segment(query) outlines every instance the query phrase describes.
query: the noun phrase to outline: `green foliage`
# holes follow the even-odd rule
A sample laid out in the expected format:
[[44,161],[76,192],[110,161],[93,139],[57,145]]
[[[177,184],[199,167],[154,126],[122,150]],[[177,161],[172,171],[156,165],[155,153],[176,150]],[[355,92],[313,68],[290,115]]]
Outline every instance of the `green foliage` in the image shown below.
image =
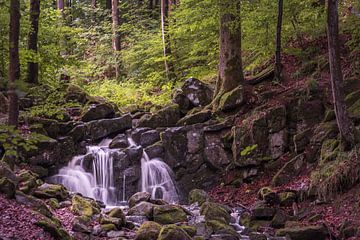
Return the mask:
[[257,149],[258,145],[256,143],[255,145],[249,146],[248,146],[244,149],[241,151],[240,155],[242,156],[246,156],[250,155],[253,151]]

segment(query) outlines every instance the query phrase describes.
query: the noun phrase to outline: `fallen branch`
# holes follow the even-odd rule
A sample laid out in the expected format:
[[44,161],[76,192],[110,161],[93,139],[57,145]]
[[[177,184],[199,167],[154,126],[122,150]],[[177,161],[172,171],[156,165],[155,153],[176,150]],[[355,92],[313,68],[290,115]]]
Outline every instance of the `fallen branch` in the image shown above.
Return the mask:
[[252,85],[256,85],[264,81],[271,80],[273,80],[274,76],[274,69],[275,68],[271,67],[264,70],[255,76],[247,80],[247,84]]

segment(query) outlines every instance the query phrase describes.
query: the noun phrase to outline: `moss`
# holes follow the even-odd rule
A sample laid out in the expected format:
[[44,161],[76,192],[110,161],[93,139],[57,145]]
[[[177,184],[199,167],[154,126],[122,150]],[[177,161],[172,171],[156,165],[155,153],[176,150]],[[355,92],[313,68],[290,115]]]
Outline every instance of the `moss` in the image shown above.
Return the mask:
[[189,203],[192,204],[197,202],[200,206],[201,205],[205,202],[209,200],[209,196],[208,195],[204,190],[198,189],[194,189],[190,191],[188,198]]
[[72,199],[72,204],[71,209],[74,213],[78,215],[82,215],[90,217],[96,214],[100,213],[100,209],[97,205],[93,200],[83,198],[78,195],[74,195]]
[[196,235],[197,231],[196,227],[192,226],[185,225],[181,225],[180,228],[184,230],[189,236],[194,237]]
[[360,115],[360,99],[358,100],[353,104],[352,104],[350,108],[348,109],[351,116],[355,117],[359,117]]
[[322,166],[327,162],[335,160],[337,156],[342,149],[341,145],[339,140],[335,139],[328,139],[324,141],[321,148],[320,161],[320,166]]
[[52,209],[56,209],[60,208],[60,205],[57,199],[55,198],[50,198],[47,202],[47,203]]
[[156,240],[158,237],[162,227],[161,226],[161,225],[155,222],[149,221],[145,222],[144,222],[137,231],[136,233],[135,240]]
[[161,230],[157,240],[190,240],[192,239],[182,228],[175,225],[165,225]]
[[219,204],[210,202],[204,202],[206,203],[202,204],[200,211],[201,214],[205,216],[205,218],[207,221],[212,220],[216,220],[220,221],[224,223],[229,223],[230,221],[231,216],[230,215],[224,207]]
[[235,236],[237,236],[237,232],[230,226],[226,224],[221,221],[215,220],[208,220],[210,221],[206,221],[206,226],[211,229],[212,229],[213,233],[218,234],[229,234]]
[[58,227],[55,223],[54,223],[50,221],[42,220],[37,222],[36,221],[36,225],[40,227],[50,234],[51,236],[57,240],[70,240],[72,239],[70,235],[63,229]]
[[156,206],[154,207],[153,216],[155,222],[162,224],[171,224],[180,222],[184,222],[187,220],[187,216],[185,212],[179,207],[174,205],[164,205],[160,206]]
[[292,205],[296,200],[297,197],[295,193],[293,192],[282,192],[278,194],[280,201],[281,206],[292,206]]
[[106,223],[108,224],[101,224],[101,229],[103,232],[107,232],[116,230],[116,226],[115,225],[111,223]]
[[358,91],[355,91],[347,95],[345,99],[346,105],[350,107],[351,106],[355,103],[360,99],[360,90],[356,90]]
[[217,109],[219,111],[227,111],[235,109],[237,107],[241,106],[242,103],[243,105],[244,99],[244,91],[241,85],[231,91],[224,93],[221,97],[219,101],[219,105]]

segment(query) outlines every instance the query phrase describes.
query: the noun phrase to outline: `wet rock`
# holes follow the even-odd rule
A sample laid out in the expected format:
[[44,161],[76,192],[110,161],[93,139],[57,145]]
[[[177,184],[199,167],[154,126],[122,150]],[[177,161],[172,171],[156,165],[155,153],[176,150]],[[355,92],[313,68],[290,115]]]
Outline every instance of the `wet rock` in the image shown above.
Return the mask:
[[174,94],[173,102],[179,104],[180,108],[184,111],[189,110],[195,107],[204,106],[208,105],[212,101],[213,93],[212,89],[204,83],[197,79],[193,78],[188,78],[185,82],[183,86]]
[[140,145],[140,141],[141,135],[142,134],[145,132],[152,130],[151,128],[145,127],[138,127],[133,130],[129,131],[128,130],[128,135],[132,136],[131,137],[137,145]]
[[148,155],[150,159],[156,158],[160,158],[163,159],[165,154],[165,151],[162,142],[159,141],[154,144],[153,144],[145,149],[145,151]]
[[184,128],[179,127],[181,128],[169,128],[164,131],[161,135],[161,137],[165,151],[165,157],[164,161],[169,165],[171,169],[176,169],[174,168],[181,166],[179,165],[184,164],[178,160],[181,160],[181,158],[183,162],[186,158],[187,146],[188,142],[187,137],[187,133]]
[[150,221],[146,221],[148,222],[143,223],[136,233],[135,240],[157,240],[162,227],[161,226],[161,225],[155,222]]
[[43,198],[47,199],[51,198],[55,198],[61,201],[67,199],[67,198],[69,195],[68,191],[67,190],[64,186],[60,185],[59,185],[44,183],[44,184],[38,187],[34,192],[34,196],[39,198]]
[[120,134],[118,135],[113,139],[109,145],[109,148],[112,149],[119,148],[117,149],[126,148],[128,147],[128,142],[127,138],[125,134]]
[[4,193],[7,198],[13,198],[15,196],[16,186],[14,182],[6,177],[0,177],[0,193]]
[[239,86],[233,90],[222,95],[219,102],[218,110],[221,111],[227,111],[237,109],[235,108],[239,107],[244,104],[244,90],[242,86]]
[[207,121],[211,119],[212,113],[210,110],[204,110],[199,112],[198,112],[186,115],[186,116],[181,119],[177,122],[177,125],[181,126],[197,124],[198,123],[202,123]]
[[146,114],[140,118],[139,122],[138,123],[138,127],[149,127],[154,129],[160,127],[171,127],[176,125],[176,124],[180,119],[180,113],[179,106],[175,104],[166,107],[152,114]]
[[160,139],[160,133],[156,130],[149,130],[151,131],[147,131],[141,134],[140,139],[140,145],[143,147],[147,147],[159,141]]
[[128,215],[137,216],[145,216],[149,218],[147,219],[151,219],[153,215],[153,210],[155,206],[154,204],[147,202],[140,202],[140,203],[133,207],[129,209],[128,214]]
[[97,203],[93,200],[82,197],[78,195],[74,195],[72,198],[72,203],[71,210],[76,214],[82,216],[92,217],[94,215],[100,213],[100,208]]
[[158,240],[190,240],[192,239],[182,228],[175,225],[165,225],[161,230],[158,237]]
[[187,221],[187,216],[183,209],[175,205],[161,205],[159,206],[155,206],[153,210],[153,218],[155,222],[162,224],[172,224],[180,222],[184,222]]
[[323,240],[327,239],[328,235],[328,230],[323,226],[306,226],[304,227],[297,227],[287,228],[281,229],[276,231],[276,236],[287,236],[289,237],[293,240],[311,240],[315,239],[319,240]]
[[200,206],[204,203],[210,200],[210,196],[208,195],[206,191],[199,189],[194,189],[190,191],[188,198],[189,203],[192,204],[197,202],[199,205]]
[[142,202],[148,202],[150,200],[151,196],[151,194],[147,192],[139,192],[135,194],[131,197],[130,198],[128,202],[129,202],[129,207],[131,208],[138,204]]
[[125,150],[126,154],[129,156],[131,163],[140,163],[143,153],[143,148],[140,146],[131,146]]
[[110,104],[104,103],[102,104],[97,104],[99,105],[93,104],[89,105],[85,111],[83,113],[81,117],[81,119],[83,122],[87,122],[95,120],[110,118],[114,117],[115,113],[114,109],[113,108]]
[[250,239],[251,240],[266,240],[268,239],[266,235],[265,234],[257,233],[250,233],[249,237]]

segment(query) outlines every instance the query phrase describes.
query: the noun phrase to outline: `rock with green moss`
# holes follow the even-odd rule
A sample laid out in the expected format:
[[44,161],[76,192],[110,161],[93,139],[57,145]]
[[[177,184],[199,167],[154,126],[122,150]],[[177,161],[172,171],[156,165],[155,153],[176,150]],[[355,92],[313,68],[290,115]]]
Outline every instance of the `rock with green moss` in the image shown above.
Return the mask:
[[177,122],[177,125],[182,126],[188,125],[192,125],[198,123],[202,123],[207,121],[211,119],[212,113],[210,110],[205,110],[191,114],[189,114],[184,117]]
[[51,198],[55,198],[61,201],[67,199],[69,195],[69,193],[66,188],[62,185],[56,184],[52,184],[44,183],[44,184],[38,187],[34,192],[34,196],[38,197],[39,198],[43,198],[47,199]]
[[105,224],[101,224],[101,231],[104,232],[115,231],[117,229],[115,224],[109,223]]
[[174,225],[167,225],[163,227],[162,227],[157,240],[192,240],[192,239],[181,227]]
[[22,170],[17,174],[18,182],[19,180],[18,185],[19,190],[27,194],[29,194],[33,189],[37,187],[37,182],[38,175],[29,170]]
[[133,207],[129,209],[128,214],[128,215],[133,216],[145,216],[150,219],[153,217],[153,210],[155,205],[149,202],[140,202],[140,203]]
[[296,203],[297,197],[297,196],[295,192],[289,191],[279,192],[280,205],[286,207],[292,206],[295,201]]
[[85,91],[83,89],[76,85],[70,84],[67,89],[66,91],[65,98],[66,101],[71,101],[81,103],[83,104],[87,102],[89,98]]
[[270,226],[274,228],[282,228],[284,227],[286,222],[295,218],[290,216],[284,211],[285,210],[279,209],[276,213],[271,221]]
[[116,228],[120,230],[124,225],[125,227],[125,218],[118,218],[106,216],[102,216],[100,220],[100,224],[104,225],[107,224],[113,224],[117,227]]
[[0,193],[4,193],[7,198],[13,198],[15,196],[16,186],[14,182],[6,177],[1,177],[0,180]]
[[135,240],[157,240],[162,227],[161,225],[155,222],[149,221],[145,222],[144,222],[137,231],[136,233]]
[[228,111],[236,109],[238,107],[239,107],[244,104],[244,90],[242,86],[238,86],[238,87],[229,92],[225,93],[220,97],[218,109],[220,111]]
[[349,107],[356,103],[360,98],[360,90],[358,90],[353,92],[352,92],[345,97],[345,101],[347,106]]
[[329,231],[323,226],[318,225],[316,226],[295,227],[281,229],[277,230],[276,235],[277,236],[285,236],[289,237],[293,240],[315,240],[313,239],[320,240],[324,240],[328,238],[328,235]]
[[111,118],[115,116],[115,111],[111,104],[105,103],[101,103],[103,104],[92,104],[88,106],[86,110],[84,110],[83,115],[82,113],[81,119],[83,122],[87,122],[95,120],[103,119],[107,118]]
[[41,200],[32,196],[22,193],[24,192],[18,191],[17,191],[15,195],[15,198],[18,203],[23,204],[31,208],[35,211],[45,216],[50,218],[53,216],[52,213],[45,203]]
[[187,216],[183,209],[181,207],[174,205],[162,205],[158,206],[155,206],[153,212],[153,218],[155,222],[162,224],[171,224],[188,221],[187,220]]
[[191,190],[188,196],[188,200],[190,204],[196,203],[196,201],[199,205],[200,206],[205,202],[209,201],[210,200],[210,196],[208,195],[206,191],[199,189],[195,189]]
[[232,236],[238,236],[237,232],[229,225],[224,223],[223,221],[215,220],[207,220],[206,223],[206,227],[210,229],[211,229],[213,234],[228,234]]
[[82,216],[86,216],[91,217],[96,214],[100,213],[100,208],[97,203],[93,200],[82,197],[78,195],[74,195],[72,198],[72,203],[71,210],[76,214]]
[[320,165],[323,165],[327,163],[328,162],[335,160],[338,154],[342,149],[342,147],[339,140],[335,139],[328,139],[324,141],[321,148],[320,157]]
[[150,200],[151,196],[151,194],[147,192],[137,192],[139,193],[135,193],[133,196],[132,195],[128,201],[130,209],[131,208],[140,203],[141,202],[148,202]]
[[140,118],[139,122],[138,123],[138,127],[148,127],[152,128],[165,127],[171,127],[176,125],[176,124],[180,119],[180,112],[179,107],[176,103],[166,107],[152,114],[146,114]]
[[211,202],[204,202],[206,203],[202,204],[200,211],[201,214],[205,216],[205,220],[208,221],[213,220],[217,220],[219,221],[227,224],[230,223],[231,217],[231,216],[227,209],[223,206],[219,204]]
[[180,229],[181,227],[189,236],[193,237],[195,236],[197,232],[197,228],[193,226],[185,225],[180,225]]
[[55,198],[50,198],[49,200],[48,198],[47,204],[53,209],[59,209],[60,207],[59,201]]
[[125,224],[125,215],[122,209],[118,207],[116,207],[112,209],[106,214],[110,217],[121,219]]
[[276,192],[271,189],[273,188],[267,187],[262,187],[258,192],[258,198],[261,200],[265,201],[267,204],[274,205],[278,204],[280,200]]
[[35,224],[43,229],[51,235],[54,239],[59,240],[72,240],[72,239],[68,232],[67,232],[63,229],[52,222],[47,220],[41,220],[35,223]]

